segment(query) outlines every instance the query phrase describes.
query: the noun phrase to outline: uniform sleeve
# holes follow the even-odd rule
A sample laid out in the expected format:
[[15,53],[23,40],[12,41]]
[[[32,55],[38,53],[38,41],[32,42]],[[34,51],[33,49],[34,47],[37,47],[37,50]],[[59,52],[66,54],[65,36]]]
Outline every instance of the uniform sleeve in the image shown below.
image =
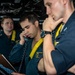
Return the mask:
[[58,74],[61,74],[66,72],[70,67],[74,65],[75,61],[75,34],[74,36],[75,32],[75,25],[72,26],[71,24],[72,27],[68,30],[60,35],[63,36],[58,38],[59,42],[56,46],[55,48],[56,49],[52,51],[51,54],[54,65]]
[[0,65],[0,70],[3,69],[4,71],[5,72],[9,74],[11,74],[13,71],[14,73],[14,71],[10,69],[5,67],[1,64]]
[[23,45],[18,44],[14,46],[10,53],[9,58],[10,61],[13,62],[17,63],[20,62],[21,58],[22,58],[23,50]]

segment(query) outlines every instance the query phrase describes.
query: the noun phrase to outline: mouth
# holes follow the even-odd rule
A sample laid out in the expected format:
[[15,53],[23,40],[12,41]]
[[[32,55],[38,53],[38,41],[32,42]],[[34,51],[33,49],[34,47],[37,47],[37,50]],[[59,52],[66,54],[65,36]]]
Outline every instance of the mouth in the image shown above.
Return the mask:
[[26,36],[26,37],[30,37],[30,34],[29,34],[27,35]]
[[52,15],[53,20],[54,19],[54,15]]

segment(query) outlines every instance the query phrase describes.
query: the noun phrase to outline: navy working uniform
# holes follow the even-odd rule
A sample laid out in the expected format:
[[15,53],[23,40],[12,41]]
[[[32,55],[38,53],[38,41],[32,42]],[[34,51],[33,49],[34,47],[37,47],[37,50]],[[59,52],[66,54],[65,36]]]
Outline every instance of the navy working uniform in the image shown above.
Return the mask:
[[66,72],[69,68],[75,64],[75,10],[68,20],[64,27],[62,31],[56,39],[56,43],[57,42],[59,43],[55,46],[55,50],[52,51],[51,54],[54,65],[57,71],[57,74],[59,75],[63,74],[61,75],[75,75],[67,72]]
[[[30,55],[32,48],[32,42],[33,40],[31,38],[30,41],[29,39],[27,43],[24,44],[27,44],[26,50],[25,49],[25,46],[26,45],[23,45],[17,44],[13,49],[10,54],[10,60],[13,62],[19,62],[21,59],[24,51],[25,50],[25,60],[24,59],[25,63],[25,68],[24,73],[27,75],[42,75],[40,74],[39,74],[37,66],[39,61],[42,57],[42,44],[39,46],[32,59],[30,59],[29,55]],[[44,74],[43,73],[43,75],[44,75]]]
[[[9,59],[9,55],[11,50],[15,44],[19,42],[20,36],[19,38],[20,31],[15,31],[14,29],[9,39],[8,37],[7,37],[3,30],[0,30],[0,54],[3,54],[7,59],[8,61]],[[19,67],[19,63],[13,63],[11,62],[13,66],[14,66],[17,71]],[[17,65],[16,66],[16,64],[17,64]],[[8,70],[7,69],[7,71],[8,71]]]
[[7,37],[3,30],[1,30],[0,33],[0,53],[3,54],[9,61],[9,55],[11,50],[16,43],[18,43],[19,39],[20,39],[19,36],[19,32],[16,32],[14,29],[13,32],[10,38]]

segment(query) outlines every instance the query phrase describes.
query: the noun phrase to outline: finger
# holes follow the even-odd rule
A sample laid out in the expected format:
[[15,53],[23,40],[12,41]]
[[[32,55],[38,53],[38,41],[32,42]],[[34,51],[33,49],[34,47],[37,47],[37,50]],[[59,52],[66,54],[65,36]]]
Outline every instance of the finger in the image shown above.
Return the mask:
[[63,18],[61,18],[55,22],[57,27],[58,24],[59,26],[59,22],[60,24],[63,20]]

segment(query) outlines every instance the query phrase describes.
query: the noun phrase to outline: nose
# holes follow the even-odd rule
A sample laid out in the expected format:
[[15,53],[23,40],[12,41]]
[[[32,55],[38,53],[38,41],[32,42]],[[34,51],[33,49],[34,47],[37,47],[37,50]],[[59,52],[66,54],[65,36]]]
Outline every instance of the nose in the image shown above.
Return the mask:
[[24,31],[26,35],[28,34],[28,30],[26,28]]

